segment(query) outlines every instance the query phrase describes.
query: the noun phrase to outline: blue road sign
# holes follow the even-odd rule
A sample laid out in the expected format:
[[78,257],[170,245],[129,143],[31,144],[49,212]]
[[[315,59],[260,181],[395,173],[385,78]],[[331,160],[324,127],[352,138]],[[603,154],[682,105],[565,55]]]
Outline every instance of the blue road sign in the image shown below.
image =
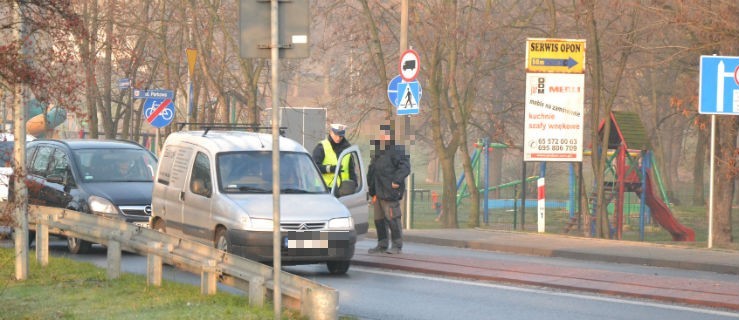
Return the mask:
[[146,121],[156,128],[161,128],[170,124],[174,118],[175,110],[173,100],[168,98],[147,98],[144,103],[143,108],[143,115]]
[[170,99],[170,100],[174,98],[174,94],[172,90],[163,90],[133,90],[134,95],[134,99],[146,99],[150,98],[165,99]]
[[123,79],[119,79],[118,86],[120,90],[124,90],[130,88],[131,82],[129,78],[121,78]]
[[397,106],[397,115],[412,115],[419,114],[419,106],[422,90],[418,81],[414,81],[410,82],[402,82],[397,85],[397,93],[395,106]]
[[700,63],[699,104],[699,113],[704,114],[714,114],[739,115],[739,57],[715,56],[700,56]]
[[389,83],[388,88],[388,97],[391,103],[392,104],[396,107],[398,107],[397,102],[398,91],[397,88],[398,84],[401,83],[402,79],[400,75],[396,75]]

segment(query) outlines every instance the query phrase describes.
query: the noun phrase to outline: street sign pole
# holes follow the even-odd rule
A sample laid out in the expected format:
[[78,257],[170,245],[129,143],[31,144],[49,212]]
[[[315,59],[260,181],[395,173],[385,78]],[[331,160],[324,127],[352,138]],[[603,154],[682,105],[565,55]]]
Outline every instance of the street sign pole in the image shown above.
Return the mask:
[[709,195],[709,207],[708,230],[707,247],[712,248],[713,217],[713,210],[714,182],[715,144],[715,119],[716,115],[712,113],[711,118],[711,133],[710,140],[711,138],[710,151],[710,162]]
[[[273,177],[279,177],[280,167],[280,163],[279,128],[280,124],[279,101],[279,13],[278,8],[279,4],[278,0],[271,0],[271,68],[272,108],[272,173]],[[281,319],[281,314],[281,265],[280,198],[280,184],[279,179],[273,179],[273,247],[273,274],[274,284],[273,289],[274,319]]]

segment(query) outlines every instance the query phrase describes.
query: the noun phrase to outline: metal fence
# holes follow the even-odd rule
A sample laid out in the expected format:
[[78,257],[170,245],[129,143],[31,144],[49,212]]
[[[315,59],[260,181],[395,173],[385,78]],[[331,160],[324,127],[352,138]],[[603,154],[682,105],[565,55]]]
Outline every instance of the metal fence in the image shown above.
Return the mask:
[[[167,235],[154,230],[133,225],[119,220],[62,209],[42,206],[29,206],[29,227],[36,230],[36,257],[42,265],[48,264],[49,246],[49,234],[54,234],[75,237],[107,246],[107,274],[110,279],[119,277],[121,272],[121,254],[123,250],[147,256],[147,283],[156,286],[161,285],[163,262],[179,269],[201,275],[201,294],[215,294],[218,282],[240,289],[248,295],[250,305],[262,306],[275,287],[272,267],[231,254],[203,244]],[[283,304],[287,308],[299,311],[301,315],[311,319],[338,319],[338,292],[334,289],[304,278],[281,271],[280,278],[280,286]]]

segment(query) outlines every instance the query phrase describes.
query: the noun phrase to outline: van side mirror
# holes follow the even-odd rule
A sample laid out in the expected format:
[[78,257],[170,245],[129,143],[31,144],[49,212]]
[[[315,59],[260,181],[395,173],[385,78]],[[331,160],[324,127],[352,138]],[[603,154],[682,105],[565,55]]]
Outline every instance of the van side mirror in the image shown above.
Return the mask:
[[341,184],[338,190],[338,195],[336,196],[340,197],[352,194],[356,192],[357,186],[357,182],[353,180],[344,180],[346,181],[341,181]]

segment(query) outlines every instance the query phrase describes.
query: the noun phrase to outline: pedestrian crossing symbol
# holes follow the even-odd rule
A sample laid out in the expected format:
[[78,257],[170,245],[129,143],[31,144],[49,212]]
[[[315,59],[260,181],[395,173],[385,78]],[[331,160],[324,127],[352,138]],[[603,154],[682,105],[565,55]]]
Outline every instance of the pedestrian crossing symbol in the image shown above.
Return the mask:
[[396,97],[397,115],[410,115],[419,114],[419,105],[421,94],[421,89],[420,84],[416,81],[411,82],[402,82],[398,84]]

